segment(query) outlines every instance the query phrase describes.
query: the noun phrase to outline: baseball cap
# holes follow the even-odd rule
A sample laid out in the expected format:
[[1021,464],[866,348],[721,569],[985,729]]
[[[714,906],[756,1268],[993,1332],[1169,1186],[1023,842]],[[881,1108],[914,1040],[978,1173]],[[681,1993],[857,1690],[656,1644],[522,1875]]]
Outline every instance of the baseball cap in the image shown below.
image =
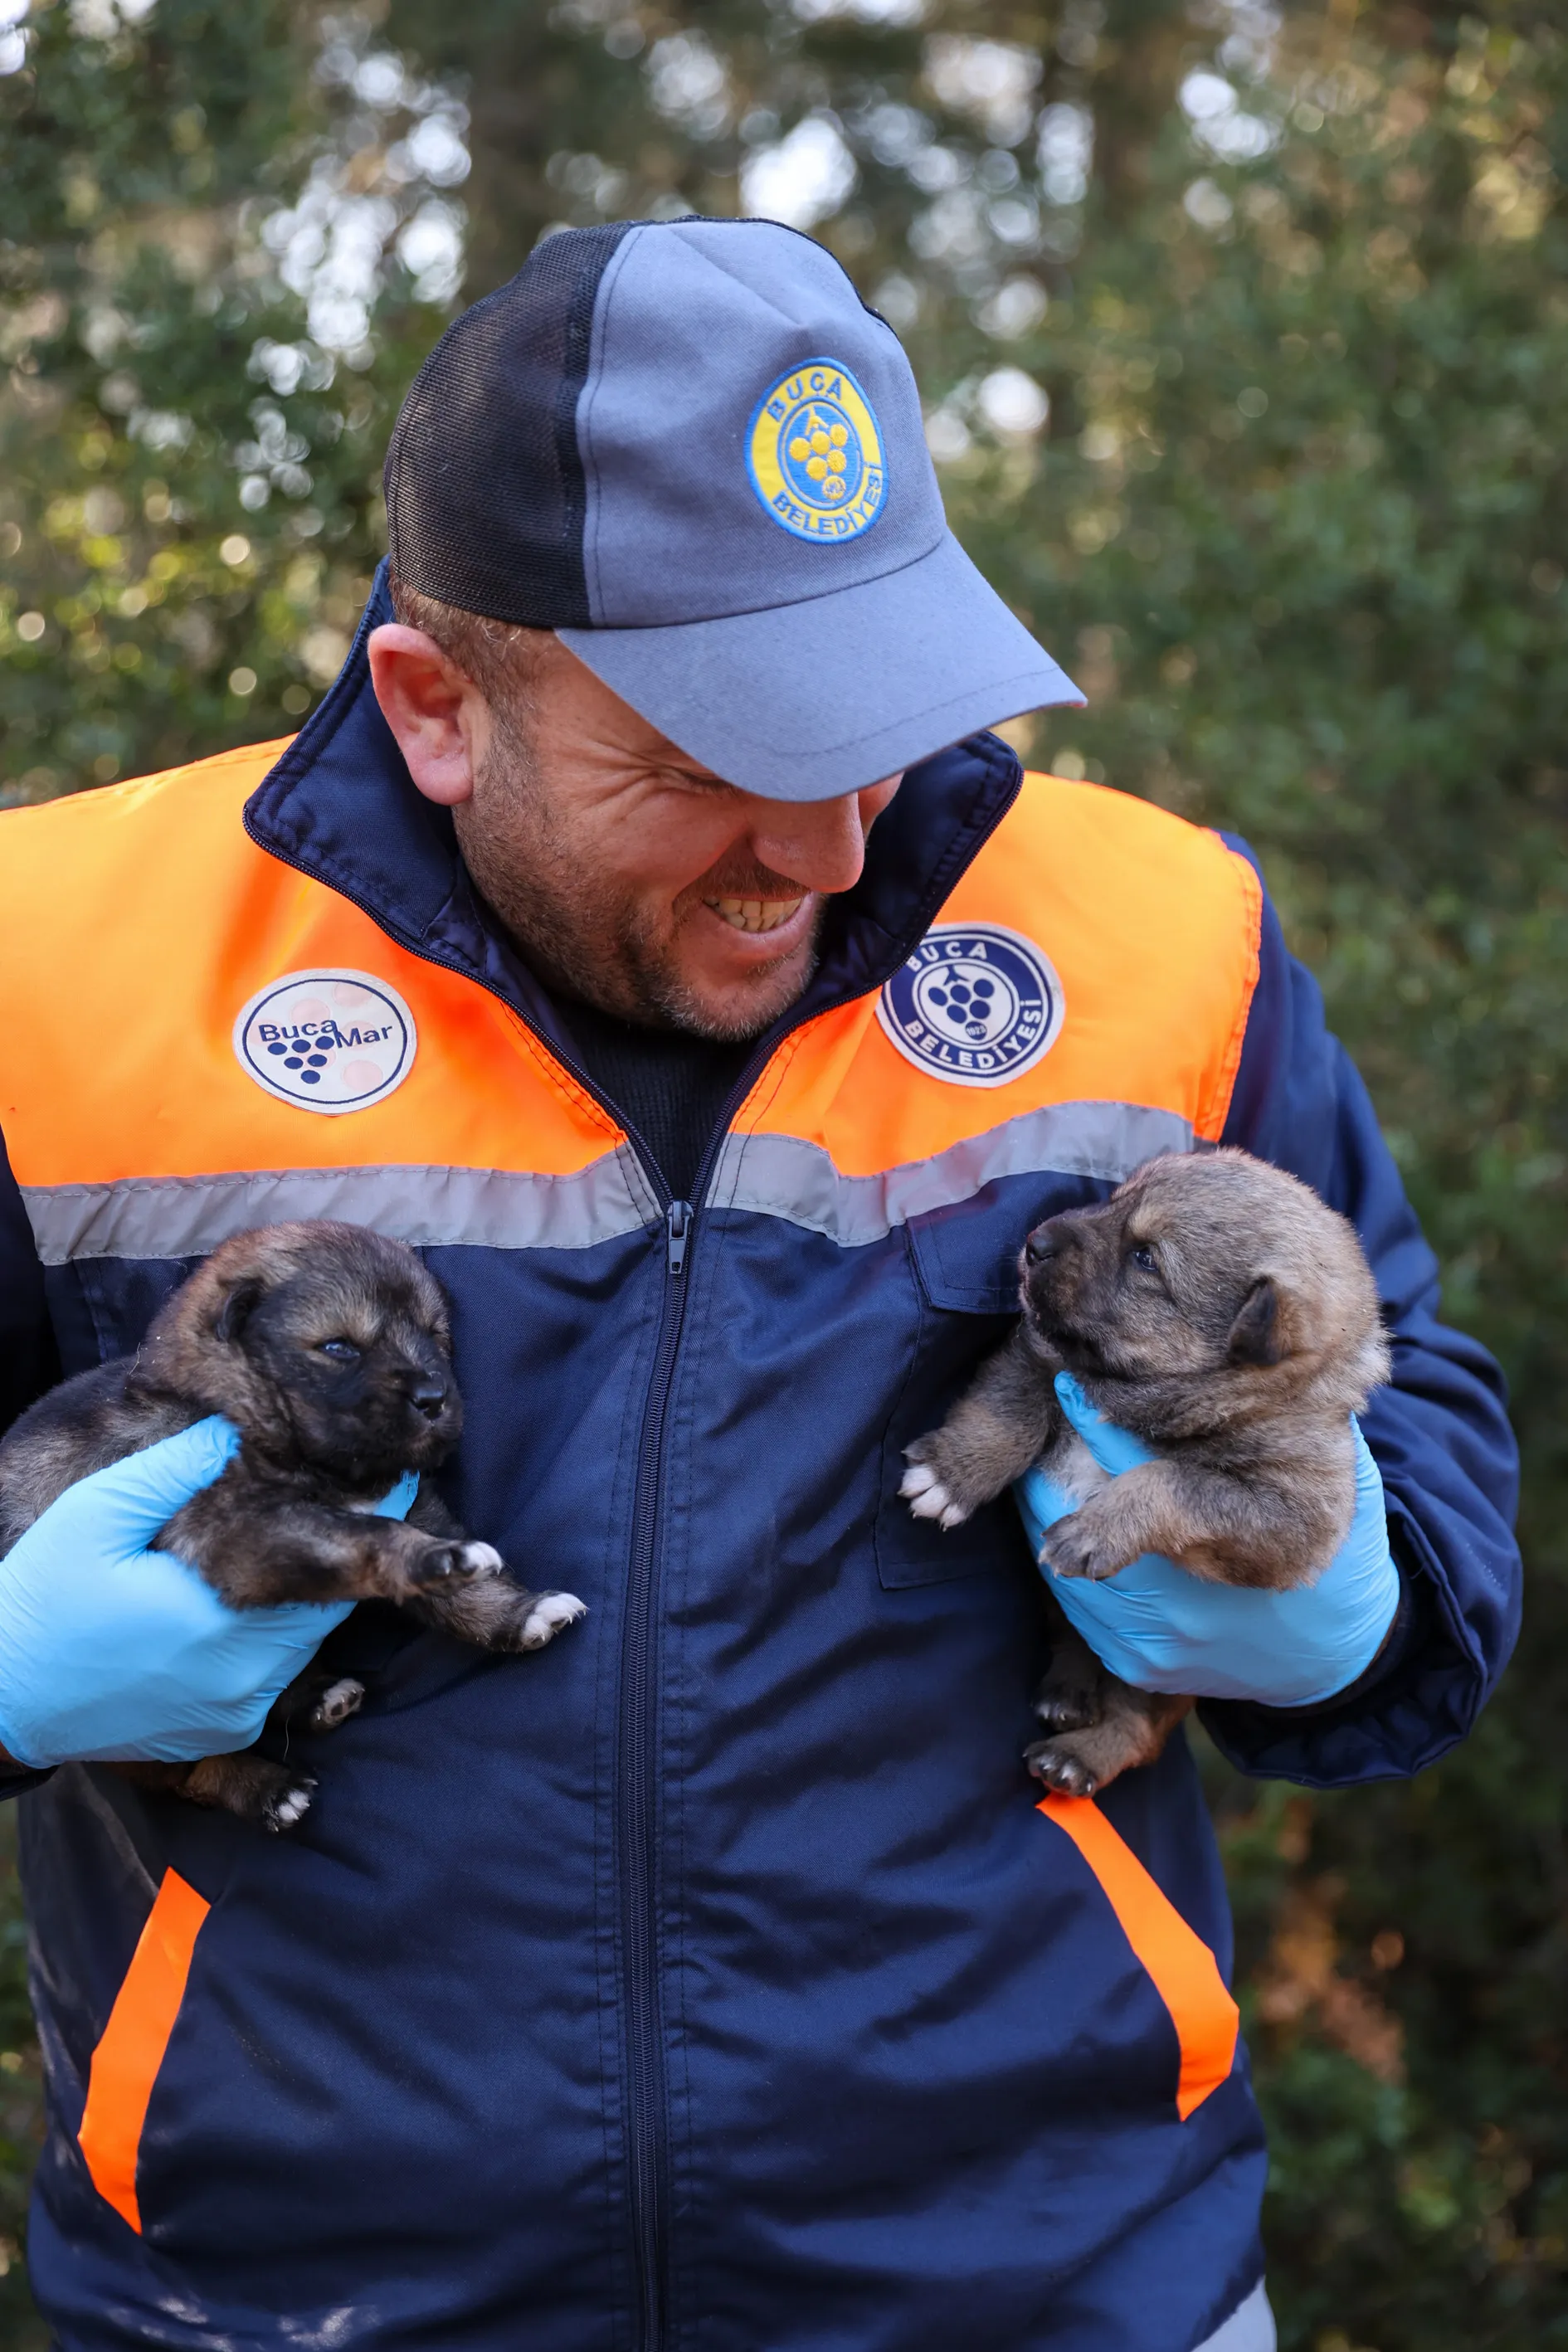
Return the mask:
[[514,278],[457,319],[423,365],[397,420],[384,467],[391,569],[410,588],[480,614],[554,632],[605,683],[688,753],[730,782],[768,797],[808,802],[854,791],[987,725],[1083,697],[971,563],[948,528],[924,434],[918,388],[901,344],[822,246],[775,222],[694,218],[561,230],[544,239]]

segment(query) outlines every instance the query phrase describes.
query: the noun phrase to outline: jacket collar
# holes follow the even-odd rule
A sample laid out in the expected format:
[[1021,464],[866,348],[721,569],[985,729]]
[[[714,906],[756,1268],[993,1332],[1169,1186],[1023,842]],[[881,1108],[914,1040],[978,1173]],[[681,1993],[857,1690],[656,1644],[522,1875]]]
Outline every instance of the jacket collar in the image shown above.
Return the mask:
[[[573,1053],[545,990],[489,920],[461,860],[451,817],[419,795],[374,696],[365,646],[371,629],[394,617],[383,563],[342,671],[311,718],[246,803],[245,828],[258,846],[361,906],[388,935],[410,951],[466,973],[500,996],[570,1061]],[[896,798],[873,828],[861,880],[830,903],[819,965],[805,993],[776,1026],[778,1035],[830,1005],[873,992],[912,953],[962,874],[1010,807],[1022,782],[1017,758],[996,736],[982,732],[910,770]]]

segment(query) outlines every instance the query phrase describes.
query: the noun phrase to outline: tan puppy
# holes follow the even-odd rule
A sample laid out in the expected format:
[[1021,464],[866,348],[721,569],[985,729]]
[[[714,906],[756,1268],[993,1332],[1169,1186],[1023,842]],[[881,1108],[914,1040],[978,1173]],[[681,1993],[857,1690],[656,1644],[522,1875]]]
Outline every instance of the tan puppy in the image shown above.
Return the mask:
[[[181,1509],[158,1538],[238,1610],[296,1601],[384,1600],[463,1640],[502,1651],[537,1650],[584,1612],[574,1595],[531,1592],[510,1580],[490,1545],[468,1540],[426,1483],[405,1521],[377,1516],[377,1507],[407,1471],[430,1472],[450,1453],[462,1427],[445,1297],[414,1251],[358,1226],[316,1220],[261,1228],[225,1242],[160,1309],[138,1354],[81,1373],[33,1405],[0,1443],[0,1557],[69,1485],[216,1412],[240,1430],[242,1445],[217,1480]],[[184,1765],[125,1765],[132,1778],[283,1829],[301,1818],[316,1785],[310,1776],[249,1751]],[[365,1694],[360,1682],[310,1670],[282,1693],[268,1723],[329,1730],[356,1711]]]
[[[902,1489],[915,1514],[953,1527],[1037,1464],[1079,1507],[1046,1533],[1044,1557],[1055,1574],[1108,1578],[1145,1552],[1162,1552],[1198,1577],[1273,1590],[1311,1581],[1342,1543],[1354,1508],[1354,1454],[1349,1420],[1390,1370],[1375,1286],[1353,1228],[1298,1179],[1235,1150],[1151,1161],[1100,1206],[1061,1213],[1031,1233],[1021,1259],[1021,1319],[1007,1345],[985,1363],[942,1427],[912,1444]],[[1152,1760],[1192,1700],[1141,1693],[1110,1676],[1065,1622],[1053,1630],[1053,1662],[1037,1706],[1053,1735],[1026,1751],[1036,1776],[1072,1794],[1089,1794],[1131,1764]],[[1107,1418],[1145,1441],[1161,1458],[1111,1479],[1099,1468],[1061,1412],[1052,1382],[1066,1369]]]

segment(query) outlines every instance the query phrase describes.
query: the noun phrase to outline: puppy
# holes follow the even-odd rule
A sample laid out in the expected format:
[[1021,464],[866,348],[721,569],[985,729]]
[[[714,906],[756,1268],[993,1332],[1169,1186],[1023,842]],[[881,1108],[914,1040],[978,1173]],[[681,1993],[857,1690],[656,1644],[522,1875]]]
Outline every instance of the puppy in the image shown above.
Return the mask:
[[[1354,1456],[1349,1420],[1390,1370],[1375,1286],[1353,1228],[1295,1177],[1234,1150],[1150,1161],[1102,1204],[1054,1216],[1030,1234],[1021,1258],[1021,1321],[940,1428],[910,1444],[901,1490],[916,1516],[954,1527],[1037,1464],[1079,1507],[1046,1533],[1043,1559],[1057,1575],[1106,1579],[1146,1552],[1162,1552],[1198,1577],[1273,1591],[1310,1582],[1340,1549],[1354,1510]],[[1110,1676],[1056,1610],[1051,1666],[1036,1705],[1051,1735],[1026,1751],[1030,1769],[1051,1787],[1088,1796],[1131,1765],[1152,1761],[1193,1700],[1140,1692]],[[1052,1381],[1069,1370],[1100,1412],[1157,1450],[1158,1459],[1113,1478],[1101,1472],[1062,1414]]]
[[[0,1442],[0,1557],[69,1485],[210,1415],[223,1413],[240,1430],[241,1446],[216,1481],[178,1511],[156,1540],[197,1570],[237,1611],[287,1602],[383,1600],[464,1641],[508,1653],[539,1649],[584,1612],[574,1595],[530,1592],[510,1580],[491,1546],[466,1538],[425,1479],[456,1444],[462,1421],[445,1295],[413,1250],[355,1225],[320,1220],[267,1226],[225,1242],[163,1306],[136,1356],[110,1362],[68,1381],[34,1405]],[[284,1830],[303,1817],[316,1785],[310,1777],[251,1751],[184,1764],[123,1765],[131,1778]],[[268,1725],[329,1730],[356,1711],[365,1694],[361,1683],[311,1668],[280,1695]],[[408,1470],[422,1474],[418,1496],[405,1521],[377,1516],[377,1507]]]

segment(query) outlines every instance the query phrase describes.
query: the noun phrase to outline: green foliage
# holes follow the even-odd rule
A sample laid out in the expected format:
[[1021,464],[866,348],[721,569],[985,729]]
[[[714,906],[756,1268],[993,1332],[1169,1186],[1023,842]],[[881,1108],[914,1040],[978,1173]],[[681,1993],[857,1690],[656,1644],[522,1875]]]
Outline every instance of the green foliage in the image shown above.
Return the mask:
[[8,193],[0,250],[0,352],[10,370],[0,397],[0,658],[6,686],[0,733],[0,800],[33,799],[289,732],[339,667],[380,549],[379,463],[399,396],[440,319],[402,255],[440,254],[443,205],[424,165],[432,155],[443,183],[467,165],[446,92],[402,74],[395,58],[365,76],[368,28],[355,20],[334,41],[281,0],[237,11],[184,0],[117,11],[112,0],[34,9],[26,65],[0,84]]
[[[1040,760],[1247,833],[1373,1092],[1445,1269],[1450,1311],[1503,1355],[1525,1451],[1530,1629],[1503,1692],[1468,1746],[1415,1783],[1323,1796],[1247,1784],[1205,1756],[1237,1909],[1239,1985],[1275,2152],[1268,2221],[1273,2287],[1288,2352],[1521,2352],[1568,2342],[1568,1858],[1564,1847],[1568,1464],[1558,1413],[1568,1368],[1568,1266],[1564,1261],[1568,539],[1568,48],[1550,7],[1494,5],[1485,22],[1443,6],[1159,0],[585,0],[392,1],[387,13],[58,0],[28,19],[26,64],[0,85],[10,184],[0,259],[0,465],[1,791],[28,798],[282,731],[331,674],[379,545],[378,462],[395,401],[448,296],[467,95],[468,297],[500,280],[555,222],[793,205],[904,334],[921,376],[951,514],[973,553],[1089,693],[1089,709],[1015,730]],[[28,2126],[0,2081],[0,2197],[24,2170]]]

